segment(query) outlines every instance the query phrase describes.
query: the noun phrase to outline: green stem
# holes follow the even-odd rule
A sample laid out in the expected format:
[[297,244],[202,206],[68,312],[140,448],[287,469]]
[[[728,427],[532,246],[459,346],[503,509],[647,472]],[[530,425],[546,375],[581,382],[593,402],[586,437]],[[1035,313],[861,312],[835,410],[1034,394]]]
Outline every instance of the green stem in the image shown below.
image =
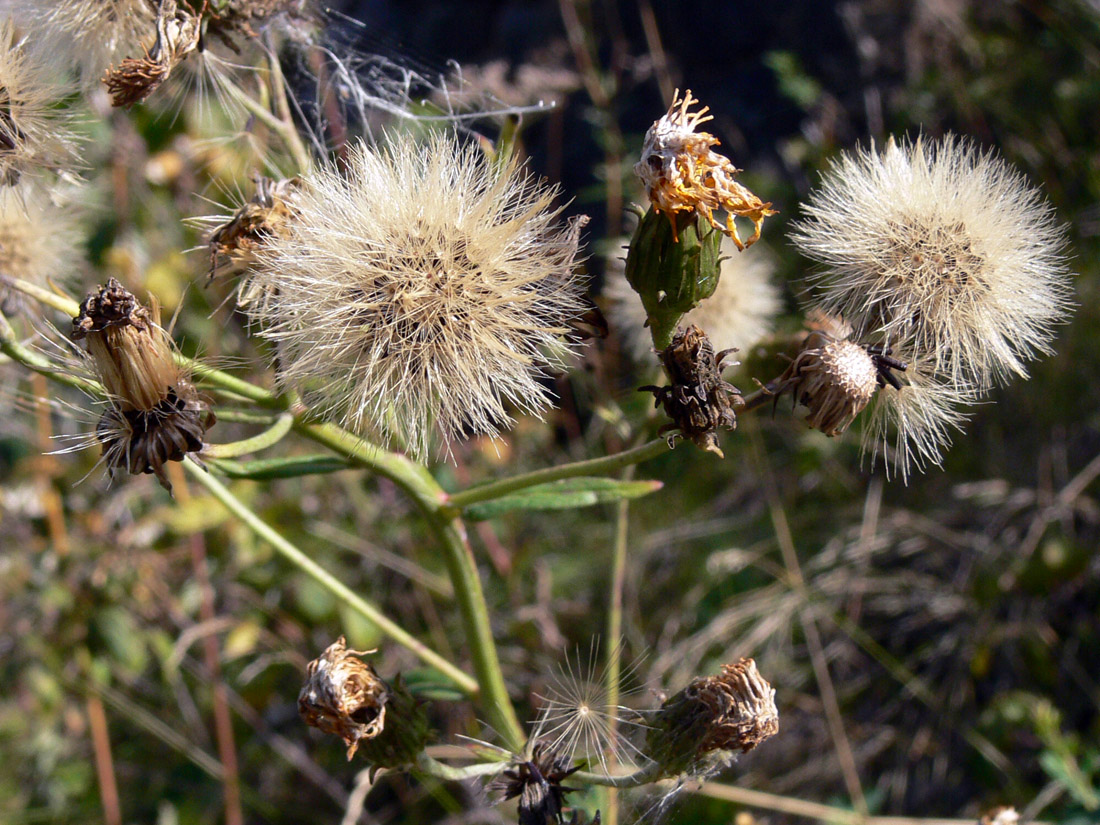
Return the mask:
[[92,396],[104,396],[104,391],[101,385],[68,372],[44,356],[21,344],[6,317],[0,312],[0,350],[7,355],[27,368],[46,377],[78,389]]
[[561,465],[514,476],[503,480],[475,486],[451,495],[448,502],[452,508],[461,509],[473,504],[498,498],[506,494],[540,484],[561,479],[590,475],[601,475],[657,457],[669,449],[666,439],[660,438],[637,447],[609,456]]
[[[210,459],[208,463],[218,474],[237,479],[268,480],[332,473],[347,469],[352,466],[349,462],[342,458],[326,454],[260,459],[242,462],[226,459]],[[200,458],[207,459],[206,453],[201,453]]]
[[478,683],[466,673],[429,648],[387,617],[376,607],[362,598],[269,526],[216,479],[188,458],[183,464],[197,482],[204,487],[220,502],[258,536],[272,545],[277,552],[333,594],[348,606],[378,626],[382,632],[417,655],[426,663],[440,671],[466,693],[475,694],[478,690]]
[[506,761],[498,762],[479,762],[460,768],[446,765],[422,753],[418,756],[416,767],[419,772],[446,781],[461,781],[477,777],[498,775],[510,767],[510,762]]
[[520,751],[526,738],[507,692],[492,635],[488,612],[475,561],[469,547],[464,523],[454,512],[447,495],[427,469],[404,456],[384,450],[332,424],[310,424],[299,422],[294,426],[298,432],[346,456],[356,463],[388,478],[401,487],[415,501],[444,550],[444,559],[454,587],[480,689],[480,701],[486,712],[489,722],[511,750]]
[[235,458],[263,450],[279,442],[291,431],[294,421],[293,416],[289,413],[282,413],[271,427],[253,437],[230,443],[204,445],[202,453],[203,457],[218,458]]

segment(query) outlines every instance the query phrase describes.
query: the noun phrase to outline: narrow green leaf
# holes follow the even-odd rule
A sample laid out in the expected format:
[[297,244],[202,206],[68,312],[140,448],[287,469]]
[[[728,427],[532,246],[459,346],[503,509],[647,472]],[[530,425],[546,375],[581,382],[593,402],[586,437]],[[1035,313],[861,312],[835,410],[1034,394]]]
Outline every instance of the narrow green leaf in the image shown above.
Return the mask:
[[219,474],[232,478],[259,480],[268,480],[334,472],[350,468],[347,461],[327,455],[321,454],[305,456],[267,459],[241,462],[227,459],[209,459],[205,462]]
[[476,503],[464,509],[464,516],[470,520],[477,521],[489,519],[513,510],[544,510],[567,509],[590,506],[595,504],[637,498],[659,490],[663,486],[663,482],[647,480],[624,481],[600,477],[577,477],[538,485],[492,500]]

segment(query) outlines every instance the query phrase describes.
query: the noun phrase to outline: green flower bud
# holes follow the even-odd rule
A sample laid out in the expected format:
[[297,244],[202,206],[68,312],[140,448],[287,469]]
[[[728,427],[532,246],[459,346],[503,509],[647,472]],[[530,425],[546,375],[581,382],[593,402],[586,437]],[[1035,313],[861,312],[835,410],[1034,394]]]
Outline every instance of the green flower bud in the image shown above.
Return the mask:
[[638,224],[630,243],[626,264],[626,278],[641,298],[656,349],[663,350],[669,346],[680,318],[716,291],[720,273],[720,245],[722,233],[712,227],[708,221],[693,213],[677,213],[672,216],[658,212],[651,207]]

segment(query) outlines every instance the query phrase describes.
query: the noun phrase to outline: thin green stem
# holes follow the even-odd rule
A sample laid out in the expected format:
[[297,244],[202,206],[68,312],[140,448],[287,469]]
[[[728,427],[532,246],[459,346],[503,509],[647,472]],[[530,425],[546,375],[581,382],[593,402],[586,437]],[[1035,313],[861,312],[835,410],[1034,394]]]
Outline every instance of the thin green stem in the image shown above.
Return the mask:
[[104,391],[101,385],[66,371],[46,357],[22,345],[18,340],[14,330],[4,315],[0,312],[0,351],[27,368],[48,378],[76,388],[92,396],[103,396]]
[[538,470],[498,481],[480,485],[452,494],[449,499],[450,506],[459,509],[484,501],[495,499],[512,492],[555,480],[590,475],[601,475],[654,458],[668,451],[669,447],[666,439],[660,438],[637,447],[609,456],[581,461]]
[[446,781],[461,781],[473,778],[498,775],[510,767],[510,762],[506,761],[496,762],[479,762],[463,767],[454,767],[438,761],[422,752],[418,757],[416,767],[419,772]]
[[468,543],[465,525],[449,505],[447,495],[426,468],[401,455],[387,451],[332,424],[309,424],[299,421],[294,428],[303,435],[334,450],[355,462],[394,481],[415,501],[444,550],[444,558],[455,592],[480,689],[480,701],[491,724],[510,749],[518,752],[526,739],[505,686],[493,637],[487,608],[476,565]]
[[208,444],[203,447],[202,453],[204,457],[217,458],[234,458],[257,452],[266,449],[282,440],[292,429],[294,422],[293,416],[289,413],[282,413],[270,428],[252,437],[235,442],[219,444]]
[[478,693],[478,683],[467,674],[418,640],[386,616],[381,610],[358,595],[268,525],[215,478],[188,458],[183,464],[197,482],[203,486],[221,503],[259,537],[268,542],[277,552],[351,608],[378,626],[381,631],[445,675],[467,694]]

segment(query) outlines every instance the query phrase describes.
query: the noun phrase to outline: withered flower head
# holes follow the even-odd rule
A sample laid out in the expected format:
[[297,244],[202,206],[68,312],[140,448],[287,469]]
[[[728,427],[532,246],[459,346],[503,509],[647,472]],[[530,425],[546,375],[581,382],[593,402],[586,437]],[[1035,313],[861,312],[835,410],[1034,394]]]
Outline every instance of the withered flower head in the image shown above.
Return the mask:
[[[734,178],[739,171],[728,158],[711,150],[720,142],[713,134],[695,131],[700,124],[713,119],[707,106],[694,113],[687,111],[696,101],[688,90],[681,101],[678,90],[668,112],[651,126],[646,135],[641,158],[633,169],[644,185],[653,206],[673,219],[677,212],[695,212],[706,219],[715,228],[727,234],[741,250],[759,239],[764,218],[777,213]],[[754,223],[754,233],[742,243],[735,226],[735,216],[746,217]],[[712,215],[715,210],[726,210],[727,216],[724,226]]]
[[340,736],[348,747],[347,756],[349,761],[354,755],[361,740],[368,740],[378,736],[384,728],[386,715],[386,704],[391,695],[388,687],[377,675],[372,666],[356,657],[375,652],[347,650],[345,637],[342,636],[307,666],[307,680],[300,692],[298,699],[299,713],[307,724],[328,733]]
[[648,755],[662,767],[666,775],[698,771],[709,763],[723,761],[735,752],[746,753],[778,732],[778,712],[774,701],[775,691],[758,673],[754,660],[744,657],[734,664],[724,665],[720,676],[696,678],[685,688],[664,702],[651,719],[646,743]]
[[84,340],[97,374],[108,394],[108,407],[96,427],[109,473],[154,473],[168,491],[172,491],[162,466],[169,461],[181,461],[188,453],[201,451],[206,430],[215,422],[208,404],[191,382],[188,373],[175,363],[173,342],[159,324],[159,307],[147,309],[113,277],[106,286],[88,293],[73,324],[72,339]]
[[519,825],[562,825],[565,794],[573,790],[561,785],[562,781],[579,769],[580,765],[572,766],[572,760],[567,754],[555,750],[548,742],[540,741],[534,745],[531,759],[518,762],[490,784],[489,790],[501,792],[504,800],[519,797]]
[[[736,426],[736,407],[744,403],[738,389],[720,378],[723,361],[730,351],[723,351],[716,355],[706,334],[696,325],[677,330],[669,347],[660,352],[660,358],[672,383],[664,387],[648,386],[640,388],[655,394],[655,405],[662,405],[671,422],[661,427],[660,433],[675,430],[701,448],[724,457],[718,445],[717,430],[721,426],[733,431]],[[669,436],[669,445],[673,444],[676,433]]]
[[111,66],[104,75],[103,81],[112,97],[112,105],[116,107],[128,107],[145,99],[168,78],[174,68],[198,45],[200,33],[200,19],[186,8],[178,8],[176,0],[161,0],[156,22],[156,39],[151,49],[143,48],[145,55],[141,58],[125,58],[117,67]]
[[891,358],[886,350],[872,352],[859,344],[849,340],[846,335],[835,336],[824,330],[815,330],[807,336],[797,356],[780,378],[777,395],[790,391],[796,403],[809,407],[810,412],[807,421],[811,427],[831,437],[843,433],[872,399],[878,388],[887,380],[897,387],[901,385],[888,369],[905,369],[905,365]]
[[[300,178],[274,180],[257,174],[255,178],[256,189],[253,197],[239,208],[230,219],[212,230],[207,241],[210,253],[210,276],[237,274],[246,270],[254,263],[256,250],[261,247],[273,236],[284,239],[288,237],[288,223],[298,215],[292,198],[301,184]],[[240,302],[246,303],[243,295]]]

